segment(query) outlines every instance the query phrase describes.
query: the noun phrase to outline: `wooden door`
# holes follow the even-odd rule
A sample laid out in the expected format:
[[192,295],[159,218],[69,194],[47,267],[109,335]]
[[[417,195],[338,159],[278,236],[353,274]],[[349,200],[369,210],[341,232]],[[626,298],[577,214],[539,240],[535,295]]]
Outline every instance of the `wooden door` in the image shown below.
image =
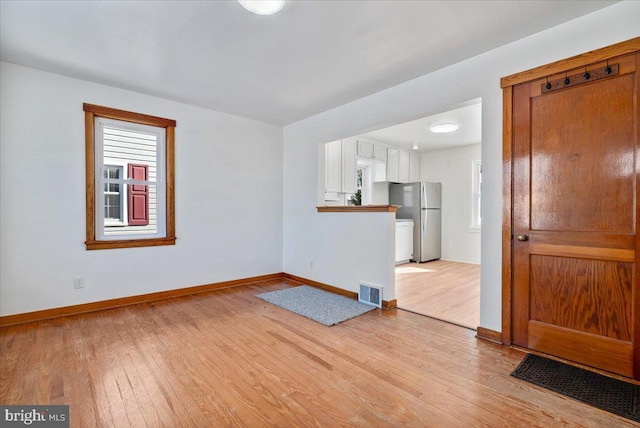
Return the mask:
[[[582,68],[549,77],[550,89],[545,78],[514,86],[513,93],[513,343],[525,347],[626,376],[640,378],[638,345],[640,338],[640,288],[636,271],[638,242],[636,236],[640,219],[637,202],[640,195],[637,184],[640,165],[638,156],[639,122],[638,89],[640,82],[636,68],[640,55],[632,54],[589,66],[592,71],[587,79]],[[569,76],[569,85],[563,81]]]

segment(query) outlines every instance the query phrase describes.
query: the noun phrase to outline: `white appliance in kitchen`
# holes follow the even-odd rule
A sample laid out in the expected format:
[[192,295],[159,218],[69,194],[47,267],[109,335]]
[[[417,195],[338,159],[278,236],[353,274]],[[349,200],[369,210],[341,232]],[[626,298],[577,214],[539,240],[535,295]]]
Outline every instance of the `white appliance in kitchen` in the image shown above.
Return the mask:
[[413,261],[424,262],[439,259],[441,255],[441,183],[423,182],[403,184],[390,184],[389,189],[389,204],[400,206],[396,214],[396,219],[412,219],[415,225],[413,236]]
[[396,265],[409,262],[413,256],[413,236],[414,222],[410,219],[396,219],[395,250],[395,259]]

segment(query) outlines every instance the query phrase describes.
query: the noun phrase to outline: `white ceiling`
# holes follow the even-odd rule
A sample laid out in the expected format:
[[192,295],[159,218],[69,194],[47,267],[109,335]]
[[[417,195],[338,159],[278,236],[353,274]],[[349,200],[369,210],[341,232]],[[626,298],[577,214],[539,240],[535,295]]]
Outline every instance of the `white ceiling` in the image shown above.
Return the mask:
[[258,16],[245,11],[236,1],[54,1],[0,1],[0,59],[10,62],[149,94],[280,125],[288,124],[376,92],[609,5],[616,1],[532,0],[508,1],[289,1],[278,15]]
[[[467,145],[481,143],[482,135],[482,108],[481,99],[471,101],[464,106],[445,112],[360,135],[367,139],[408,149],[412,149],[414,144],[418,144],[418,152],[438,150]],[[431,133],[430,126],[443,123],[454,123],[460,125],[456,131],[449,133]]]

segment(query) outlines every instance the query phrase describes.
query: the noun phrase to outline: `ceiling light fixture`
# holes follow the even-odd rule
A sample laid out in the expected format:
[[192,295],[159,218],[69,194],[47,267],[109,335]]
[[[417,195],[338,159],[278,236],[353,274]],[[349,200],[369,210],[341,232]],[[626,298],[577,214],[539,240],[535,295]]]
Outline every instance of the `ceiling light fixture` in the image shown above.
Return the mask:
[[443,123],[441,124],[436,124],[431,126],[430,128],[431,132],[436,133],[447,133],[455,131],[459,128],[459,125],[454,123]]
[[414,149],[412,150],[419,150],[419,147],[417,143],[414,143],[412,148]]
[[271,15],[275,14],[280,11],[283,7],[285,2],[284,0],[238,0],[241,6],[250,12],[259,15]]

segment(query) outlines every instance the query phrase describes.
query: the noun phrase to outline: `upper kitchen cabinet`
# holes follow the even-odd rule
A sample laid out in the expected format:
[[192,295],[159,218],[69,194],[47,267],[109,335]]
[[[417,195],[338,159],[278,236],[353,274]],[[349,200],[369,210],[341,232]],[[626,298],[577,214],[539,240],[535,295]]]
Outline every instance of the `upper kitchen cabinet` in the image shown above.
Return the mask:
[[356,145],[357,141],[353,138],[350,138],[342,140],[342,193],[356,193],[357,189],[356,182],[356,175],[357,157],[356,159],[357,149]]
[[387,181],[397,183],[409,183],[413,176],[410,172],[411,156],[409,152],[400,149],[389,147],[387,153]]
[[394,148],[388,148],[387,155],[387,181],[392,182],[399,182],[399,150]]
[[356,167],[357,163],[356,154],[356,140],[352,138],[336,141],[325,144],[325,192],[332,193],[356,193]]
[[416,182],[420,181],[420,157],[419,153],[410,153],[409,162],[409,182]]
[[399,173],[398,177],[400,183],[409,183],[410,173],[409,169],[410,167],[410,156],[408,152],[401,150],[399,152]]
[[374,143],[358,139],[357,142],[357,156],[360,157],[372,159],[375,157],[374,148]]
[[357,156],[361,158],[374,159],[378,161],[387,161],[387,147],[382,144],[357,138]]
[[376,143],[374,145],[374,156],[376,160],[387,162],[387,147],[382,144]]
[[342,182],[342,142],[339,140],[325,144],[325,192],[341,192]]

